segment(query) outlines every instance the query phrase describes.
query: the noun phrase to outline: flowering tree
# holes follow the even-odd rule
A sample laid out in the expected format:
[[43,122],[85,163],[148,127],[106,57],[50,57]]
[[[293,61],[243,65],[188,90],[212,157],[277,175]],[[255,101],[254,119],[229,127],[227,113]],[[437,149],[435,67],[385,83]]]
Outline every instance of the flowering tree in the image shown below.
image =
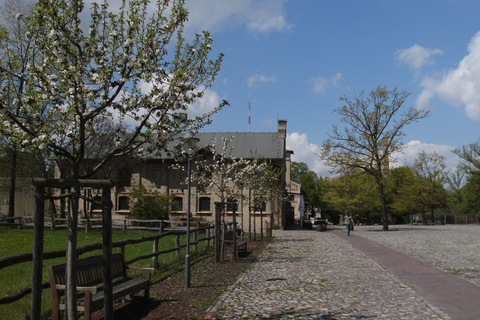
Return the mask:
[[[226,102],[216,107],[212,112],[190,119],[186,116],[188,107],[210,87],[219,71],[222,55],[214,60],[209,59],[212,41],[208,31],[196,36],[190,45],[182,36],[182,27],[188,16],[183,0],[158,0],[154,3],[148,0],[121,0],[119,8],[110,8],[108,1],[92,4],[88,21],[82,23],[84,0],[39,0],[31,15],[17,15],[18,21],[24,21],[26,32],[22,34],[30,45],[25,47],[27,60],[16,63],[16,57],[7,46],[0,64],[0,131],[21,148],[33,147],[50,150],[56,158],[68,163],[64,178],[90,178],[114,159],[132,153],[160,151],[177,133],[191,129],[197,130],[209,122],[211,115],[219,110]],[[73,197],[71,213],[68,218],[67,265],[67,286],[68,319],[76,319],[75,274],[78,197]],[[107,146],[97,138],[105,136],[100,129],[108,118],[131,124],[114,126]],[[92,157],[87,150],[96,150],[94,164],[85,165],[87,158]],[[176,34],[176,46],[171,44]],[[74,194],[79,195],[78,187]]]
[[[250,209],[258,205],[255,200],[262,202],[269,200],[279,199],[282,194],[281,187],[279,181],[280,170],[270,165],[266,159],[252,155],[250,159],[238,158],[231,155],[233,149],[228,145],[234,137],[230,139],[222,137],[223,145],[222,151],[219,155],[214,152],[212,160],[206,160],[199,162],[196,169],[192,174],[194,181],[197,181],[199,188],[212,190],[222,203],[231,199],[239,199],[241,190],[245,188],[250,190],[251,196],[248,200]],[[216,141],[213,141],[213,146],[210,148],[215,151]]]
[[[191,44],[186,43],[181,32],[188,15],[182,0],[174,1],[158,0],[155,4],[142,0],[122,1],[118,11],[111,10],[107,2],[92,4],[88,32],[79,18],[85,6],[82,0],[39,0],[31,16],[18,15],[18,19],[27,21],[28,29],[26,34],[32,45],[25,49],[31,53],[24,70],[13,68],[6,64],[0,66],[0,80],[2,88],[0,95],[0,116],[2,120],[1,131],[14,139],[23,147],[30,145],[51,150],[57,158],[65,159],[69,163],[67,177],[88,179],[114,158],[134,152],[161,150],[174,135],[189,128],[197,129],[209,122],[210,116],[221,108],[225,101],[211,112],[190,120],[186,116],[187,107],[201,96],[212,83],[219,70],[222,56],[213,61],[209,59],[212,40],[208,32],[196,36]],[[111,137],[110,147],[98,146],[99,128],[106,119],[117,119],[131,126],[118,125]],[[84,166],[90,144],[102,149],[95,154],[96,166]],[[12,100],[12,92],[18,92],[19,81],[24,89]],[[176,48],[170,44],[176,32],[177,36]],[[146,84],[154,84],[145,92]]]

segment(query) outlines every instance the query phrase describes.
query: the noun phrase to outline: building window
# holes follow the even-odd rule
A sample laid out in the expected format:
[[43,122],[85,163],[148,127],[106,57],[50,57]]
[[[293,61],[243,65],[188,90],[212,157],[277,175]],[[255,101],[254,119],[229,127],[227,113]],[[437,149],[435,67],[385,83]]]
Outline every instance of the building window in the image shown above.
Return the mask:
[[210,212],[210,198],[208,197],[200,197],[199,200],[199,211],[202,212]]
[[183,211],[183,198],[181,197],[175,197],[173,203],[173,211]]
[[97,196],[93,199],[92,206],[92,211],[102,211],[102,198],[101,196]]
[[255,204],[255,211],[258,212],[266,212],[266,201],[264,201],[260,198],[256,198],[254,202]]
[[130,209],[129,206],[129,197],[127,196],[120,196],[118,199],[118,210],[128,211]]
[[[231,198],[227,199],[228,204],[227,205],[227,212],[234,212],[232,211],[238,212],[238,204],[234,198]],[[234,202],[236,203],[231,203]]]

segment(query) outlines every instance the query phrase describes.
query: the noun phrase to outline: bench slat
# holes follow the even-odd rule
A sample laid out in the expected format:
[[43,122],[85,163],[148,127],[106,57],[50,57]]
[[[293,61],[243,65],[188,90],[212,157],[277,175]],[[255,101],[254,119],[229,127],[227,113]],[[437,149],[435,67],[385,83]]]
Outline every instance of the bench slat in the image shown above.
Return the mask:
[[[122,278],[112,283],[113,291],[113,300],[137,293],[144,290],[144,297],[148,300],[149,296],[150,280],[150,275],[151,269],[148,268],[147,279],[128,278],[126,273],[127,265],[125,265],[124,258],[122,253],[112,254],[112,280]],[[93,287],[103,284],[103,256],[92,256],[77,260],[76,271],[77,287]],[[55,266],[49,266],[48,270],[54,303],[54,310],[53,317],[55,320],[59,319],[59,310],[65,310],[65,303],[62,299],[65,290],[61,289],[56,289],[56,285],[65,285],[65,275],[66,264],[62,264]],[[84,293],[79,294],[77,298],[77,310],[85,312],[85,319],[90,319],[90,312],[103,307],[104,293],[100,285],[96,294]],[[91,297],[91,299],[86,299],[86,297]]]

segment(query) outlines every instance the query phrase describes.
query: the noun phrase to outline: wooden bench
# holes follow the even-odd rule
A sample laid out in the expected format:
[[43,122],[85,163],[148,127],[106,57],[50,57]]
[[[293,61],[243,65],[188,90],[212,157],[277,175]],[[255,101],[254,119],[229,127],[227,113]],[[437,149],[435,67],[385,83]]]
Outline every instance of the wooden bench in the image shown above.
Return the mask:
[[[104,302],[104,295],[103,288],[99,285],[103,284],[103,258],[100,254],[99,256],[92,256],[77,260],[76,270],[77,288],[76,288],[79,293],[77,297],[77,311],[84,311],[84,319],[89,320],[93,311],[103,308]],[[122,253],[114,253],[112,256],[112,276],[113,300],[115,300],[144,290],[144,298],[148,301],[149,297],[150,281],[150,277],[154,270],[153,268],[138,268],[125,265],[124,258]],[[48,272],[53,301],[53,319],[58,320],[60,310],[65,310],[66,306],[64,298],[65,290],[66,264],[52,266],[48,266]],[[127,277],[126,269],[133,269],[144,270],[146,273],[146,279],[132,278]]]
[[[236,238],[237,242],[237,246],[239,250],[243,250],[245,253],[247,250],[247,241],[245,240],[241,241],[240,235],[241,231],[240,229],[237,229],[237,236]],[[230,230],[225,232],[225,238],[224,236],[225,243],[229,245],[233,245],[233,230]]]

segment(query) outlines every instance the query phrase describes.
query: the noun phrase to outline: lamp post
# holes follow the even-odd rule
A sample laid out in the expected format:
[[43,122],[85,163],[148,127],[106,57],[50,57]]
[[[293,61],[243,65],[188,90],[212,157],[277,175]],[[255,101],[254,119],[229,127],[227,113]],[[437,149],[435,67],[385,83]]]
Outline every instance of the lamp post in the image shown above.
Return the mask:
[[192,132],[189,132],[184,135],[183,140],[184,142],[183,147],[184,151],[187,155],[187,170],[188,174],[187,197],[187,239],[186,244],[185,267],[185,287],[190,288],[190,233],[190,223],[191,191],[191,165],[192,157],[195,151],[196,145],[199,139],[195,137]]

